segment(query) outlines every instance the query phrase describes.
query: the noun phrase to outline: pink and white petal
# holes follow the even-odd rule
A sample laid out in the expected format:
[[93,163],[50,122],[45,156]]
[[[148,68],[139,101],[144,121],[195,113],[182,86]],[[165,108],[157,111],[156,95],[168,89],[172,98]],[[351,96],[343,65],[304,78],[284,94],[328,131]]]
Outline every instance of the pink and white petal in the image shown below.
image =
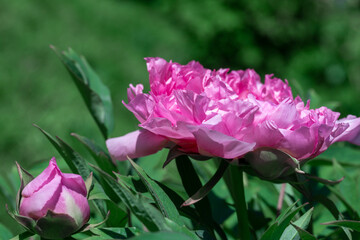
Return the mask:
[[87,222],[90,216],[90,210],[87,198],[77,192],[70,189],[63,185],[61,193],[56,204],[53,209],[53,212],[61,214],[66,214],[73,218],[78,226],[80,227],[85,223]]
[[160,150],[165,147],[168,142],[166,138],[155,134],[146,130],[142,129],[137,131],[132,132],[120,137],[108,139],[106,142],[107,147],[112,158],[118,160],[122,161],[127,159],[127,156],[131,158],[136,158],[145,156],[156,153]]
[[210,156],[214,156],[221,157],[227,159],[231,159],[241,157],[247,153],[253,150],[255,146],[255,143],[251,143],[243,142],[235,138],[221,133],[216,131],[205,128],[193,128],[189,130],[191,130],[196,140],[197,146],[198,146],[198,150],[201,155]]
[[54,178],[56,174],[60,173],[60,171],[56,163],[56,160],[54,156],[50,161],[48,167],[39,175],[28,184],[25,187],[22,192],[22,196],[26,197],[30,196],[35,192],[39,190],[45,183],[50,181]]
[[37,219],[46,215],[47,211],[54,208],[56,204],[61,191],[61,182],[62,178],[60,174],[56,174],[52,180],[48,182],[43,186],[35,192],[34,191],[30,197],[22,197],[19,211],[20,215],[27,216],[32,218]]
[[341,119],[337,121],[337,124],[346,124],[348,125],[347,129],[337,136],[334,140],[334,142],[345,141],[347,141],[351,143],[356,145],[360,145],[360,118],[356,118],[355,116],[351,115],[350,115],[345,118]]
[[65,173],[63,173],[62,184],[66,186],[68,188],[72,190],[77,192],[85,197],[87,196],[87,191],[85,183],[81,176],[77,174]]

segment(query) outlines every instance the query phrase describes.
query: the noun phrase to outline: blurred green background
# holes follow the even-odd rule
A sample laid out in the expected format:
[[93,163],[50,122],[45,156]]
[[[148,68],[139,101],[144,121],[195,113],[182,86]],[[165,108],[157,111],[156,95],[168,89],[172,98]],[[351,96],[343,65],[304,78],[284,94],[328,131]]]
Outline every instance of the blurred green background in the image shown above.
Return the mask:
[[138,123],[120,102],[126,99],[126,89],[129,83],[143,83],[148,90],[148,77],[144,57],[157,56],[183,64],[193,60],[199,61],[207,68],[255,69],[262,77],[267,73],[274,73],[277,77],[288,80],[294,91],[303,97],[314,99],[313,106],[326,105],[345,115],[350,114],[360,116],[360,0],[307,0],[297,1],[281,0],[275,1],[265,0],[204,0],[200,1],[186,0],[139,0],[127,1],[105,0],[53,1],[33,0],[29,1],[1,1],[0,6],[0,121],[1,128],[0,155],[2,163],[1,174],[7,172],[17,160],[27,169],[35,162],[50,159],[53,155],[58,156],[43,135],[33,127],[33,123],[71,143],[75,142],[69,134],[75,132],[101,142],[102,138],[71,78],[48,44],[53,44],[60,50],[70,47],[85,56],[112,93],[116,121],[113,136],[117,136],[136,129]]

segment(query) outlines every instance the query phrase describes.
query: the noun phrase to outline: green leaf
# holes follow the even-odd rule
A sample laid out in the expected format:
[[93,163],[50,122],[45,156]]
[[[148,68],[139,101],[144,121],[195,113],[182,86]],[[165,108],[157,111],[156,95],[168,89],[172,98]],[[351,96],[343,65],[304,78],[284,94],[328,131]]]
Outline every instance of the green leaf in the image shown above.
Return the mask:
[[101,131],[105,139],[107,139],[113,129],[114,125],[113,112],[113,108],[109,89],[103,84],[101,80],[95,72],[89,65],[84,57],[79,55],[74,51],[71,48],[67,51],[63,51],[60,55],[54,46],[50,46],[57,54],[71,75],[82,96],[84,100],[86,105]]
[[143,196],[141,194],[131,191],[125,184],[120,181],[116,181],[115,179],[105,172],[96,166],[90,165],[95,169],[102,175],[107,182],[113,189],[114,191],[121,200],[140,221],[147,227],[149,231],[167,230],[168,228],[166,225],[165,219],[157,209],[153,206],[144,200]]
[[92,233],[97,235],[98,237],[98,239],[127,239],[129,238],[137,235],[141,233],[140,232],[137,228],[133,227],[122,228],[118,228],[112,227],[114,228],[95,228],[90,230]]
[[306,204],[300,206],[295,208],[294,207],[296,203],[292,205],[281,214],[275,221],[265,232],[261,238],[261,240],[276,240],[280,239],[280,238],[292,219]]
[[323,223],[321,224],[325,225],[336,226],[349,228],[358,232],[360,232],[360,221],[346,220],[340,220],[338,221],[334,221]]
[[317,240],[315,236],[313,236],[313,235],[302,228],[294,224],[291,224],[296,230],[298,233],[301,240]]
[[[181,178],[182,183],[188,196],[193,196],[201,187],[202,189],[202,184],[190,160],[185,154],[176,158],[176,165]],[[203,223],[209,223],[213,220],[212,215],[210,203],[208,197],[204,197],[201,201],[195,203],[195,208],[199,214],[200,218]]]
[[116,167],[113,163],[111,159],[111,158],[106,151],[105,151],[99,146],[89,139],[83,136],[73,133],[70,134],[75,137],[79,142],[83,144],[92,156],[96,162],[99,167],[106,172],[111,175],[113,171],[117,171]]
[[0,223],[0,239],[11,239],[11,238],[13,235],[10,230],[7,229],[4,225]]
[[340,143],[331,146],[324,152],[316,158],[310,161],[311,164],[322,162],[327,163],[325,164],[331,165],[333,162],[333,158],[343,166],[360,166],[360,161],[359,163],[360,155],[360,151],[357,149],[353,147],[344,146]]
[[[185,207],[181,207],[181,205],[184,201],[184,199],[177,193],[160,182],[155,181],[162,189],[167,195],[174,204],[179,212],[183,215],[189,218],[195,222],[200,222],[199,217],[196,212],[194,208],[189,206]],[[144,193],[148,193],[145,185],[140,179],[138,176],[125,176],[115,173],[117,179],[127,185],[127,187],[131,189],[136,192]]]
[[[337,208],[335,204],[331,199],[326,197],[322,195],[317,195],[313,197],[313,201],[314,200],[319,202],[328,209],[335,219],[339,220],[343,220],[344,218],[342,214]],[[342,227],[342,229],[348,238],[349,239],[351,240],[353,238],[349,229],[345,227]]]
[[301,237],[300,236],[297,230],[293,225],[297,226],[302,229],[306,229],[308,226],[309,222],[310,222],[313,211],[313,208],[312,208],[309,210],[291,225],[288,226],[283,233],[280,239],[283,240],[297,240]]
[[27,239],[32,236],[34,235],[34,233],[27,231],[25,232],[24,232],[10,239],[11,240],[23,240]]
[[188,236],[183,233],[174,232],[158,231],[160,232],[150,233],[145,233],[135,237],[129,239],[132,240],[192,240],[192,238]]
[[180,226],[177,222],[171,221],[170,219],[166,219],[167,226],[169,226],[172,231],[182,233],[186,235],[192,239],[195,240],[199,240],[199,238],[195,233],[191,231],[184,225]]
[[182,221],[176,207],[169,197],[157,183],[147,175],[145,171],[138,165],[132,160],[129,157],[129,161],[135,170],[137,174],[145,185],[155,201],[156,204],[164,216],[178,223],[182,223]]
[[85,160],[81,157],[82,156],[71,148],[71,147],[58,137],[54,138],[48,133],[37,125],[33,125],[36,127],[43,133],[57,150],[64,159],[73,173],[81,175],[83,179],[85,179],[90,175],[90,171],[87,165]]
[[128,222],[128,213],[126,208],[123,203],[117,204],[110,200],[107,200],[105,201],[107,209],[110,213],[108,220],[106,222],[106,226],[109,227],[125,227]]
[[193,204],[199,201],[205,197],[217,183],[221,178],[223,176],[229,165],[229,164],[227,161],[223,160],[220,165],[218,169],[212,178],[202,187],[193,195],[181,205],[184,206],[188,206]]

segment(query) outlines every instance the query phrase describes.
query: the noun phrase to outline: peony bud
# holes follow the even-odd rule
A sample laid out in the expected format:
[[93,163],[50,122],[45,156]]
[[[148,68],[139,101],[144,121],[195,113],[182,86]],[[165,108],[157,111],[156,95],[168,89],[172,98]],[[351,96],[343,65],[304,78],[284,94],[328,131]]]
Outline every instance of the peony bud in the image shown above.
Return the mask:
[[50,239],[57,239],[67,237],[79,230],[89,220],[90,212],[87,196],[87,191],[85,183],[80,175],[74,174],[62,173],[58,167],[55,158],[52,158],[47,168],[38,176],[29,182],[24,184],[24,170],[19,167],[19,172],[22,183],[19,193],[18,206],[19,215],[14,214],[16,220],[31,231],[36,233],[45,238]]
[[245,155],[245,159],[256,173],[256,175],[263,179],[270,180],[282,179],[294,173],[296,168],[299,168],[299,162],[286,153],[279,150],[266,147],[262,147]]

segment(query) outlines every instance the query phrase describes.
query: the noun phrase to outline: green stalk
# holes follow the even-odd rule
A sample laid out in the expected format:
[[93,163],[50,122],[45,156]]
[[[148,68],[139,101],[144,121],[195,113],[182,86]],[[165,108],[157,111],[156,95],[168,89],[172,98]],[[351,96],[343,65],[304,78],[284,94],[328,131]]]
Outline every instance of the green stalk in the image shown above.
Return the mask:
[[230,165],[227,171],[224,176],[227,185],[234,202],[238,221],[239,239],[242,240],[247,240],[251,239],[248,218],[247,207],[245,198],[243,178],[243,172],[239,166]]

